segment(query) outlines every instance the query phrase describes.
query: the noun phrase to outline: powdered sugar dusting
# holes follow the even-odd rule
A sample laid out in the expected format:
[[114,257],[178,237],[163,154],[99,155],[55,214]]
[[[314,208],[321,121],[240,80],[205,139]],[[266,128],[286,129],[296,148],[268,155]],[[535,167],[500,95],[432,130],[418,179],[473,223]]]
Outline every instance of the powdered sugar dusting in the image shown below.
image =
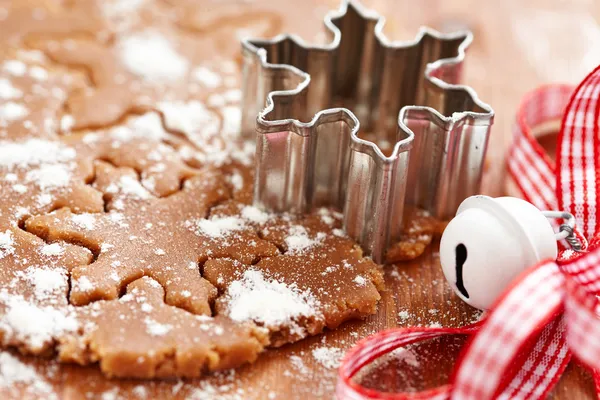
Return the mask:
[[217,134],[219,125],[218,117],[203,104],[196,100],[186,102],[160,102],[159,107],[160,111],[164,114],[166,123],[168,127],[186,134],[192,139],[196,139],[195,144],[201,144],[202,136],[209,137]]
[[160,81],[169,82],[183,79],[187,73],[189,68],[189,63],[187,59],[180,55],[169,40],[157,31],[151,30],[147,30],[125,38],[119,43],[119,47],[122,61],[126,68],[132,73],[150,81]]
[[34,293],[37,300],[44,300],[50,298],[50,296],[58,292],[66,291],[68,283],[66,271],[59,269],[42,268],[34,267],[30,267],[24,272],[25,279],[31,283],[34,288]]
[[[120,126],[113,128],[110,132],[111,138],[118,142],[126,142],[136,138],[142,138],[148,140],[159,141],[163,139],[167,136],[167,132],[164,129],[160,115],[155,112],[149,112],[142,115],[130,118],[127,122],[125,126]],[[118,143],[113,143],[113,146],[118,146]]]
[[3,70],[12,75],[15,76],[19,77],[24,76],[27,71],[27,65],[23,62],[19,60],[9,60],[4,62],[3,66]]
[[307,231],[303,226],[299,225],[293,225],[289,227],[288,235],[285,240],[289,253],[296,254],[304,252],[319,244],[326,237],[326,233],[318,233],[315,238],[310,238]]
[[334,347],[327,347],[323,346],[312,350],[312,354],[316,361],[324,367],[329,369],[333,369],[339,367],[341,360],[344,355],[344,351],[342,349]]
[[353,281],[359,286],[366,286],[367,282],[365,278],[363,276],[359,275],[357,275]]
[[243,218],[251,222],[258,224],[263,224],[267,222],[271,218],[269,214],[253,206],[245,206],[242,210],[241,214]]
[[23,96],[23,92],[13,86],[11,80],[4,78],[0,78],[0,99],[6,100],[11,99],[19,98]]
[[57,142],[40,139],[30,139],[23,142],[12,142],[0,141],[0,166],[9,168],[33,166],[45,164],[52,164],[68,162],[74,159],[76,154],[74,149]]
[[221,109],[221,113],[223,117],[223,126],[222,130],[223,134],[228,135],[238,135],[241,130],[241,123],[242,115],[241,108],[236,106],[228,106]]
[[8,101],[1,105],[0,106],[0,122],[5,123],[11,122],[22,119],[29,114],[29,110],[23,105],[12,101]]
[[148,317],[144,319],[145,326],[146,324],[146,329],[149,334],[153,336],[162,336],[168,333],[174,327],[169,324],[162,324]]
[[70,183],[72,176],[70,168],[66,165],[62,164],[53,164],[49,165],[45,165],[38,168],[28,171],[25,177],[26,181],[34,183],[43,190],[66,186]]
[[244,180],[240,173],[233,173],[229,178],[230,181],[234,189],[234,190],[238,191],[242,189],[244,185]]
[[[0,388],[13,389],[15,385],[20,384],[24,385],[26,392],[31,395],[35,395],[35,397],[44,398],[50,400],[58,398],[53,391],[52,386],[41,376],[36,372],[34,368],[21,362],[19,359],[7,352],[0,352]],[[18,398],[23,398],[22,393]]]
[[82,228],[87,230],[91,230],[95,228],[96,219],[95,215],[89,213],[86,213],[82,214],[77,214],[72,216],[71,219],[76,225]]
[[205,235],[213,239],[223,238],[245,228],[245,221],[238,217],[230,216],[225,217],[212,217],[209,219],[204,219],[198,220],[196,225],[198,233]]
[[128,175],[125,175],[120,178],[118,182],[110,185],[106,188],[106,193],[119,193],[131,197],[141,199],[148,199],[152,197],[148,190],[142,186],[138,180]]
[[72,278],[72,283],[73,289],[75,289],[82,292],[86,292],[90,291],[94,289],[94,287],[89,278],[83,276],[76,279]]
[[4,232],[0,232],[0,260],[8,255],[13,254],[15,250],[15,244],[12,232],[9,229]]
[[19,295],[10,295],[4,289],[0,294],[0,301],[6,305],[7,309],[5,313],[0,320],[0,327],[5,333],[5,340],[13,338],[28,344],[29,347],[35,350],[40,350],[47,344],[52,342],[54,338],[77,329],[78,323],[74,316],[69,313],[67,309],[61,309],[49,306],[41,307],[29,302]]
[[233,281],[229,287],[226,294],[229,306],[229,317],[237,321],[254,321],[269,326],[277,326],[287,324],[292,324],[294,320],[300,317],[307,317],[316,316],[317,310],[320,305],[318,301],[312,294],[309,289],[303,291],[298,288],[296,284],[287,285],[274,279],[266,279],[261,271],[255,270],[246,270],[240,280]]
[[62,247],[60,243],[51,243],[53,244],[48,244],[43,246],[40,251],[43,255],[48,256],[56,256],[61,255],[63,254],[65,250],[63,246]]
[[199,66],[194,69],[192,73],[193,78],[198,82],[202,84],[209,89],[213,89],[219,87],[222,83],[223,80],[221,76],[213,71],[207,67],[203,66]]
[[106,0],[102,2],[102,10],[105,15],[110,18],[120,16],[124,14],[132,13],[137,11],[143,4],[147,0]]

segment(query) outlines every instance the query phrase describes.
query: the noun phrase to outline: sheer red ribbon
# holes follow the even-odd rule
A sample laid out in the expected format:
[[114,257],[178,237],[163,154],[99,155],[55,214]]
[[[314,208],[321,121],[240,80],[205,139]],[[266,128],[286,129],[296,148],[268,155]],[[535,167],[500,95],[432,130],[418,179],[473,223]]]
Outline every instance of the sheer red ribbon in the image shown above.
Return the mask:
[[[598,129],[600,109],[600,66],[575,89],[565,85],[545,86],[529,94],[524,100],[518,112],[514,133],[514,140],[507,157],[508,170],[524,198],[543,210],[570,211],[576,218],[578,227],[583,233],[578,236],[588,252],[576,253],[569,249],[560,252],[558,260],[546,260],[528,269],[508,288],[480,323],[462,328],[401,328],[384,331],[363,340],[347,353],[340,367],[336,394],[338,399],[452,399],[470,400],[503,399],[544,399],[559,379],[573,355],[593,372],[597,390],[600,394],[600,342],[600,302],[597,297],[600,292],[600,252],[598,228],[600,209],[597,204],[600,193],[600,139]],[[469,339],[456,364],[452,377],[447,385],[417,393],[386,393],[363,387],[351,379],[359,370],[376,359],[400,347],[446,335],[468,335]],[[536,140],[531,128],[558,119],[562,119],[555,164]],[[591,242],[588,249],[586,238]]]

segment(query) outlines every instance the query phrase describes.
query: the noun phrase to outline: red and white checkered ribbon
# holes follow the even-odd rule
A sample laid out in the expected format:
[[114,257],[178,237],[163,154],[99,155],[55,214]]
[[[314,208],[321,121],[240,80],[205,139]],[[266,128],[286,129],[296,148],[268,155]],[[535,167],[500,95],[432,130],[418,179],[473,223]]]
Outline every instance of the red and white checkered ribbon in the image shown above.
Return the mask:
[[[600,192],[600,139],[598,129],[600,110],[600,66],[590,74],[575,90],[563,85],[542,87],[526,97],[518,113],[513,143],[507,158],[509,173],[526,199],[541,209],[568,211],[574,214],[584,234],[578,236],[587,248],[586,238],[590,239],[589,252],[577,254],[570,250],[561,251],[558,260],[546,260],[530,268],[514,281],[490,310],[485,320],[477,324],[461,328],[402,328],[383,331],[358,343],[345,357],[340,368],[336,394],[339,399],[448,399],[472,400],[501,399],[544,399],[556,383],[573,355],[593,372],[597,390],[600,394],[600,342],[600,302],[597,296],[600,292],[600,243],[597,224],[600,207],[596,207],[596,198]],[[379,357],[403,346],[441,336],[458,334],[471,336],[457,361],[451,380],[447,385],[417,393],[386,393],[363,387],[352,379],[358,371]],[[533,136],[531,128],[562,117],[556,166]]]

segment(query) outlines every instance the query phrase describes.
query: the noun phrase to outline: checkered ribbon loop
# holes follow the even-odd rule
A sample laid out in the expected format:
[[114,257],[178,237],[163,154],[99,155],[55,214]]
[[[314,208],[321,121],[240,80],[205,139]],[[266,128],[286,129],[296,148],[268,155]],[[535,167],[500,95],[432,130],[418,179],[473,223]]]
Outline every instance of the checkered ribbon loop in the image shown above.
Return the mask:
[[[543,399],[558,381],[573,355],[592,371],[597,390],[600,395],[600,300],[600,239],[597,224],[600,207],[596,208],[596,199],[600,191],[600,139],[598,129],[600,110],[600,67],[595,70],[574,90],[571,86],[559,85],[541,87],[525,98],[517,115],[513,143],[507,157],[508,171],[524,198],[543,210],[559,210],[572,212],[584,234],[578,232],[578,238],[589,252],[576,253],[569,249],[561,251],[558,260],[545,260],[527,270],[510,285],[481,323],[461,328],[405,328],[383,331],[358,343],[345,357],[340,367],[336,394],[339,399],[458,399],[462,400],[511,399]],[[443,386],[416,393],[387,393],[363,387],[351,379],[364,367],[376,359],[400,347],[439,337],[444,335],[465,335],[470,336],[457,362],[450,382]],[[536,140],[532,129],[551,121],[562,120],[558,141],[556,165]]]

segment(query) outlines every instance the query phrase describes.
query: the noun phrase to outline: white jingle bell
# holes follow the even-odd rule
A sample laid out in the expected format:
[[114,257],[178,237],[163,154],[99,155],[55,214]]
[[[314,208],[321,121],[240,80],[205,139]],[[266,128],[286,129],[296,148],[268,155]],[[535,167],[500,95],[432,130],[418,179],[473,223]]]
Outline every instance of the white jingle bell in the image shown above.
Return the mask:
[[493,198],[486,196],[472,196],[463,201],[459,207],[456,215],[449,223],[442,236],[440,246],[440,260],[444,275],[459,297],[472,306],[481,309],[488,309],[509,284],[514,279],[524,270],[542,260],[557,257],[557,242],[552,226],[542,212],[530,203],[521,199],[510,197]]

